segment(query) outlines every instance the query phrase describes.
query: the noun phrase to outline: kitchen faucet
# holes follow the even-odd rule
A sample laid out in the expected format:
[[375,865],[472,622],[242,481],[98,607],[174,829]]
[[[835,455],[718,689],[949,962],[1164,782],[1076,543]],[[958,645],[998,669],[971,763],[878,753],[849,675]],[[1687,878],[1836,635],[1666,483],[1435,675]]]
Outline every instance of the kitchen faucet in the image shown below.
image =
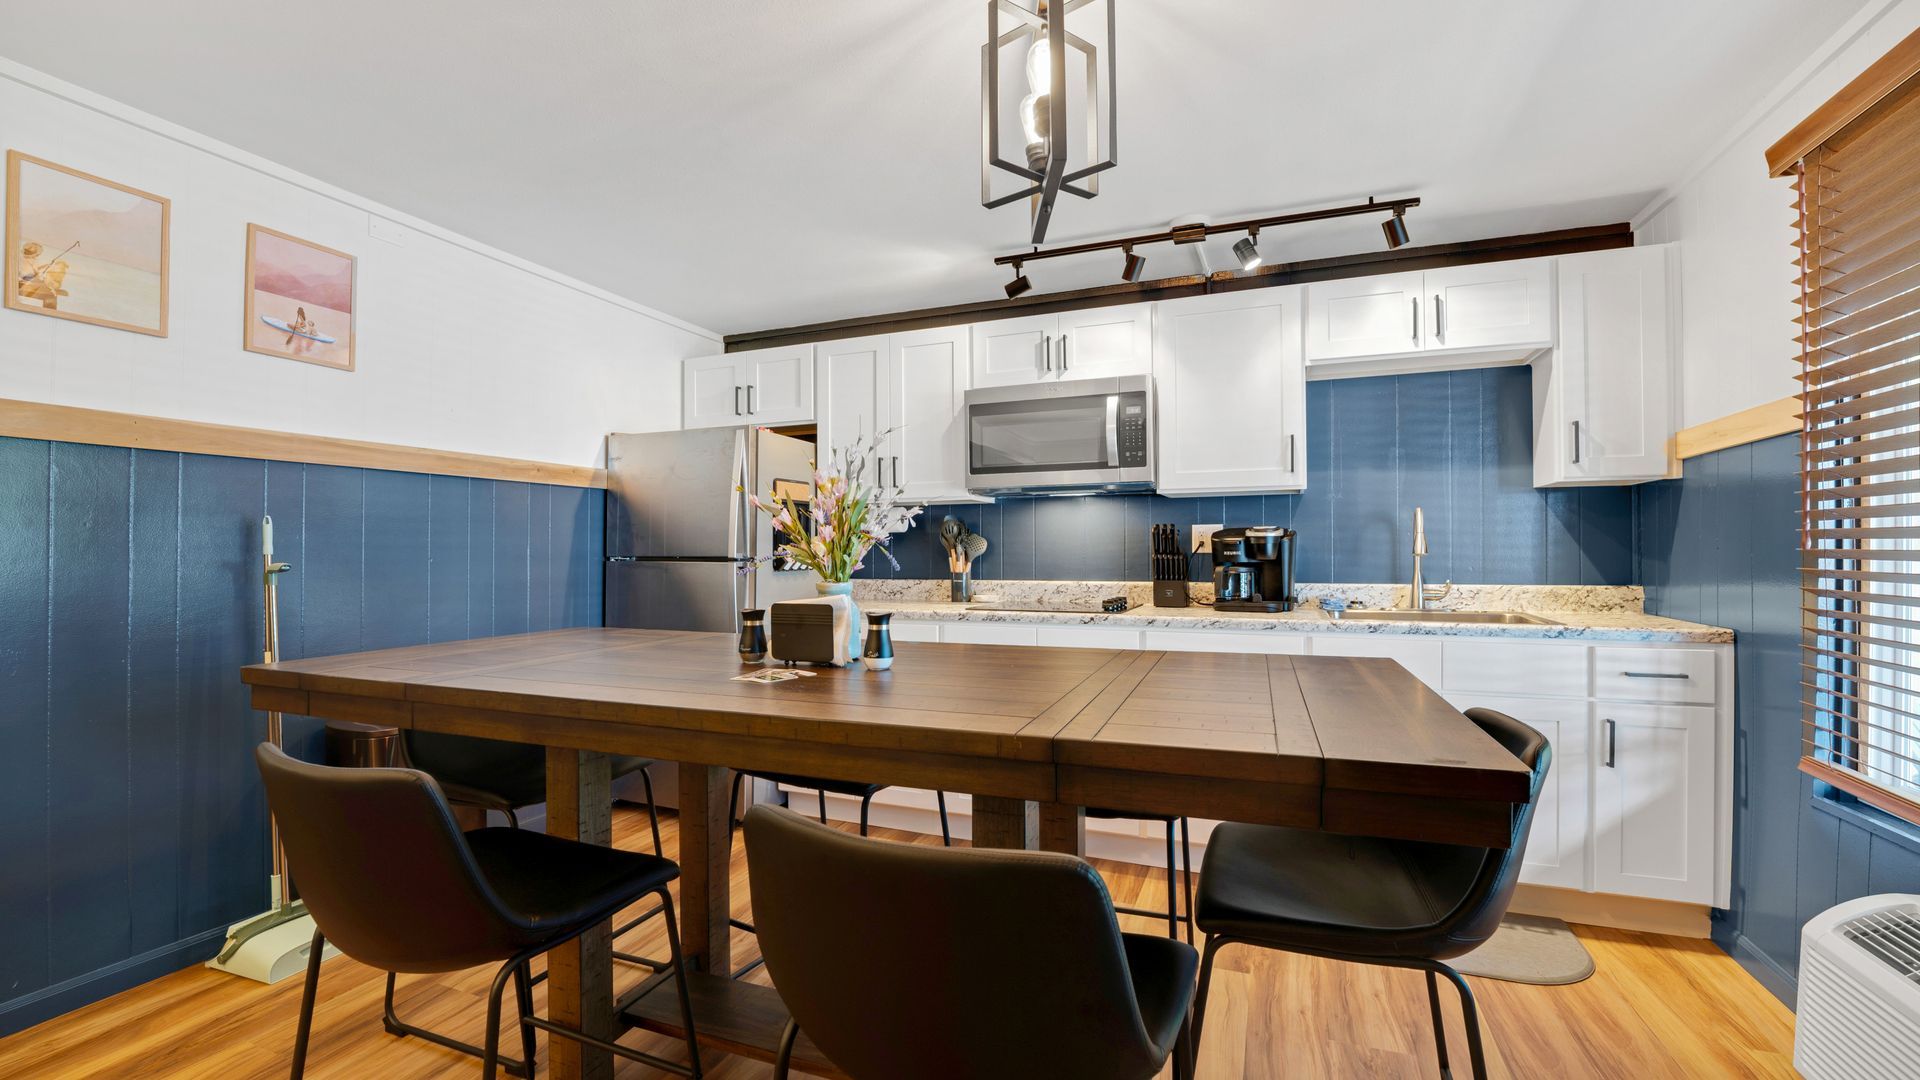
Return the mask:
[[1423,580],[1422,560],[1429,553],[1424,526],[1424,511],[1418,506],[1414,510],[1414,532],[1412,574],[1406,610],[1426,610],[1429,602],[1438,600],[1446,596],[1451,587],[1450,579],[1439,586],[1426,586]]

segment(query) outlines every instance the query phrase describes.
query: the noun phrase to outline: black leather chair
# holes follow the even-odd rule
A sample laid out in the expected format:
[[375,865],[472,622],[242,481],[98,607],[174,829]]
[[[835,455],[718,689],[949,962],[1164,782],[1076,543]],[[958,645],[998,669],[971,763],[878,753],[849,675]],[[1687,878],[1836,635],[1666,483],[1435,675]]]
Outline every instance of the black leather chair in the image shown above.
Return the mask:
[[[825,794],[832,793],[860,799],[859,833],[863,838],[869,834],[869,819],[871,802],[874,796],[890,786],[783,773],[735,771],[731,788],[728,819],[730,830],[738,823],[743,781],[750,777],[761,779],[781,786],[811,789],[819,792],[818,817],[821,824],[826,825]],[[943,846],[951,847],[950,825],[943,791],[935,790],[942,832]],[[756,959],[735,970],[731,977],[740,978],[762,965],[764,959]],[[753,923],[730,916],[729,922],[735,928],[751,933],[756,932]],[[730,831],[728,841],[730,854],[732,838]]]
[[[1168,906],[1165,916],[1169,927],[1169,937],[1179,937],[1184,924],[1186,942],[1193,944],[1193,903],[1189,824],[1187,817],[1088,807],[1084,813],[1091,819],[1156,821],[1162,824],[1165,830]],[[1115,910],[1120,913],[1151,918],[1160,918],[1160,912],[1116,905]],[[1180,854],[1177,862],[1174,847],[1176,824],[1180,840]],[[1177,906],[1177,897],[1183,893],[1185,898],[1184,911]]]
[[[546,801],[546,750],[541,746],[407,729],[403,735],[406,764],[432,775],[449,803],[502,812],[512,827],[519,827],[517,811]],[[655,856],[664,856],[651,778],[646,771],[655,759],[617,755],[609,758],[613,780],[638,772],[643,782]]]
[[[517,1076],[530,1076],[535,1053],[535,1027],[584,1043],[590,1036],[533,1015],[530,960],[572,940],[644,897],[654,895],[666,920],[671,962],[660,967],[674,972],[692,1061],[686,1066],[619,1045],[611,1051],[679,1075],[699,1077],[700,1066],[669,884],[680,870],[669,860],[502,827],[461,833],[443,796],[427,773],[402,768],[331,768],[302,762],[263,742],[255,755],[287,854],[290,874],[316,923],[290,1074],[298,1080],[303,1074],[325,942],[363,963],[392,972],[436,973],[499,962],[488,998],[485,1048],[427,1033],[432,1042],[482,1058],[485,1078],[493,1080],[500,1065]],[[499,1055],[501,998],[510,975],[515,985],[524,1057],[516,1062]]]
[[986,1076],[1103,1080],[1150,1080],[1172,1056],[1176,1078],[1193,1077],[1187,1021],[1198,957],[1192,947],[1173,939],[1120,932],[1102,879],[1084,860],[1053,853],[933,848],[855,837],[778,807],[755,806],[743,824],[750,881],[768,970],[791,1014],[775,1067],[775,1078],[787,1077],[793,1045],[801,1029],[827,1058],[854,1080],[960,1080]]
[[1201,874],[1195,920],[1206,938],[1194,1027],[1196,1046],[1204,1018],[1208,981],[1216,953],[1227,944],[1244,944],[1359,963],[1424,970],[1442,1076],[1451,1076],[1435,975],[1446,977],[1460,992],[1474,1077],[1484,1080],[1486,1069],[1475,1000],[1465,978],[1443,962],[1480,946],[1499,928],[1517,883],[1535,806],[1553,755],[1545,737],[1525,724],[1492,710],[1474,709],[1465,714],[1532,770],[1529,800],[1514,809],[1510,847],[1503,850],[1329,834],[1281,827],[1223,824],[1210,836]]

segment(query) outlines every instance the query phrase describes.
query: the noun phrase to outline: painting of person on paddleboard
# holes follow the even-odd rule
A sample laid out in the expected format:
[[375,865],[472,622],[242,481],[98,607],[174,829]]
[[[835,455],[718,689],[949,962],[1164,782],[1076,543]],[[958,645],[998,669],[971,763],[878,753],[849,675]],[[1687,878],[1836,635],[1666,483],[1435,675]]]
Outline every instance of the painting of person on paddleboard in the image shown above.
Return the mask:
[[248,351],[348,370],[353,370],[355,257],[257,225],[249,225],[248,244],[245,347]]

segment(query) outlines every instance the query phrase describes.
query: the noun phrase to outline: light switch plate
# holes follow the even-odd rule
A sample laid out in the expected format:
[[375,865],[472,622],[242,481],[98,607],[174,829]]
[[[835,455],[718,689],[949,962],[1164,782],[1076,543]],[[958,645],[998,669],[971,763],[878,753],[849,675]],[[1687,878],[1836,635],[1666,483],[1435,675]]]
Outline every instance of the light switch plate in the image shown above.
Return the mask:
[[1212,534],[1223,528],[1223,524],[1198,524],[1192,526],[1191,552],[1199,553],[1211,553]]

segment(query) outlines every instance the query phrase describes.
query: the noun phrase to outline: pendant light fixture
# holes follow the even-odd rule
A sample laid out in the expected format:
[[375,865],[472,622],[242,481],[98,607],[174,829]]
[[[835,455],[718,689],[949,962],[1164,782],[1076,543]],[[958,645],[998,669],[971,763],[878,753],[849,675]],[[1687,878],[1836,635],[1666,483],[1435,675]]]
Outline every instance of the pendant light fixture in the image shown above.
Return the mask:
[[[1068,14],[1088,7],[1094,0],[1035,0],[1032,9],[1014,0],[989,0],[987,7],[987,39],[983,47],[981,201],[988,210],[1022,199],[1030,200],[1031,239],[1037,245],[1043,242],[1058,195],[1063,191],[1089,200],[1098,194],[1098,173],[1114,167],[1117,123],[1114,101],[1114,8],[1119,0],[1105,0],[1106,61],[1103,80],[1098,47],[1067,28]],[[1016,111],[1025,142],[1023,166],[1001,156],[1000,63],[1003,49],[1017,45],[1023,50],[1027,90]],[[1084,58],[1086,76],[1082,101],[1089,163],[1069,170],[1067,138],[1068,122],[1067,68],[1069,47]],[[995,168],[1013,174],[1028,183],[1021,190],[995,197],[992,182]],[[1100,119],[1106,113],[1103,157]],[[1002,15],[1011,23],[1003,33]]]

